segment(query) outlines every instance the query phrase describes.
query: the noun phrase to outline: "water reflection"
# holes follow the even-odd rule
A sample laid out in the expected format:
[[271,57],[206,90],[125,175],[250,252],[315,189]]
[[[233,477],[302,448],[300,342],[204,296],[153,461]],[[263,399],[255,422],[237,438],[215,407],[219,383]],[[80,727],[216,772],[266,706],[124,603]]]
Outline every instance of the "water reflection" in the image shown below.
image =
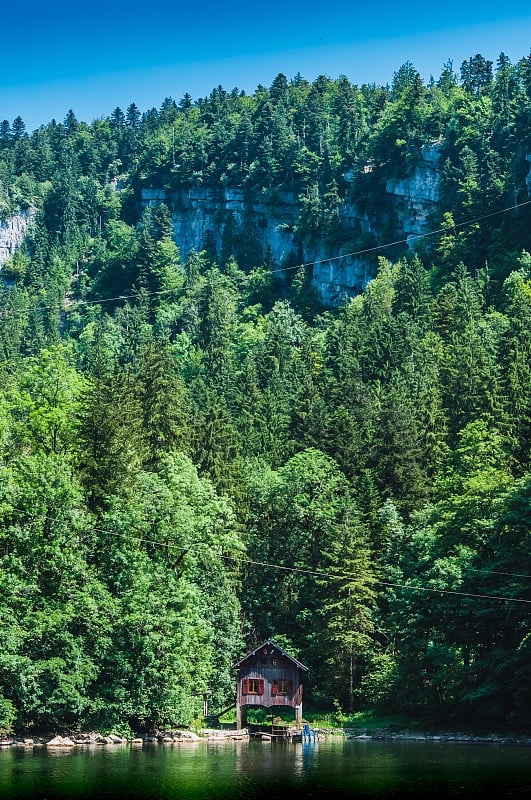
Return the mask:
[[409,797],[480,798],[494,792],[498,798],[528,796],[531,792],[531,748],[403,742],[354,742],[335,739],[308,744],[250,741],[204,742],[194,745],[150,745],[142,747],[91,747],[67,751],[19,748],[0,751],[0,799],[7,800],[90,800],[96,798],[130,798],[140,800],[222,800],[230,798],[241,800],[278,797],[310,799],[314,797],[391,798]]

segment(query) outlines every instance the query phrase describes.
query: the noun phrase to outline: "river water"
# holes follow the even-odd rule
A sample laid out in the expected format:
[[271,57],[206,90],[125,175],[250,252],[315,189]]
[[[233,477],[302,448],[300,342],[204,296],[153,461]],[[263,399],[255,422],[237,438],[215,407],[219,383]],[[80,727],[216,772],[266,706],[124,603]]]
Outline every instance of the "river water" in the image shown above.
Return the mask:
[[208,800],[286,797],[290,799],[330,797],[351,798],[443,798],[531,797],[531,748],[512,745],[394,741],[350,741],[334,738],[312,744],[252,741],[230,741],[166,745],[96,746],[65,751],[42,748],[11,748],[0,751],[0,800],[84,800],[120,798],[136,800]]

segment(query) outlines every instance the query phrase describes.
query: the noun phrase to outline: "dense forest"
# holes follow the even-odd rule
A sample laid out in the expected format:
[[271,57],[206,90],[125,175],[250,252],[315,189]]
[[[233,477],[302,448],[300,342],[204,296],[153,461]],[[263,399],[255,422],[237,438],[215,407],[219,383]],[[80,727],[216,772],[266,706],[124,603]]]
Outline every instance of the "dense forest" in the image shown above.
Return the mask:
[[[432,723],[525,729],[531,707],[530,550],[531,504],[531,210],[526,184],[531,148],[531,56],[513,64],[502,54],[495,65],[476,54],[454,71],[451,61],[426,85],[410,62],[397,69],[390,86],[354,85],[346,78],[277,78],[251,95],[218,87],[206,98],[165,99],[160,108],[141,112],[134,103],[88,125],[71,112],[29,134],[21,118],[0,123],[0,213],[3,219],[24,208],[34,215],[23,244],[4,265],[0,291],[0,729],[130,728],[188,723],[200,713],[202,692],[209,692],[211,708],[223,708],[235,695],[231,666],[248,649],[271,637],[309,667],[305,702],[315,707],[398,711]],[[276,264],[248,238],[225,231],[223,245],[181,254],[173,239],[172,208],[163,203],[142,209],[141,187],[236,187],[272,205],[280,191],[295,192],[299,203],[298,241],[326,241],[331,255],[344,245],[376,248],[377,272],[362,294],[327,309],[312,286],[311,265]],[[369,215],[375,211],[382,181],[411,172],[423,145],[435,142],[441,149],[441,197],[428,236],[412,252],[402,243],[391,213],[378,240],[344,224],[337,208],[352,197]]]

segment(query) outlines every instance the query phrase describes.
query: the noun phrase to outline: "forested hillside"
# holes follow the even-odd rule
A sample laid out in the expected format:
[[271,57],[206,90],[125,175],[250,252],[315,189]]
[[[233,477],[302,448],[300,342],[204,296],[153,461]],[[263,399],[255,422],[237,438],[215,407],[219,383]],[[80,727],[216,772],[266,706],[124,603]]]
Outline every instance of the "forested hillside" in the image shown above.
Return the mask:
[[[450,62],[426,86],[410,63],[399,67],[390,86],[353,86],[347,78],[277,78],[250,96],[218,87],[205,99],[165,99],[160,108],[142,112],[134,105],[88,124],[69,114],[29,134],[22,119],[0,123],[0,214],[32,210],[25,241],[3,266],[0,293],[0,728],[139,727],[187,723],[200,712],[205,691],[214,710],[234,697],[230,666],[249,648],[271,637],[310,667],[305,701],[316,706],[400,711],[439,724],[463,722],[523,729],[530,724],[531,482],[531,208],[526,183],[531,147],[531,56],[512,65],[502,53],[496,65],[474,55],[455,73]],[[363,293],[335,308],[326,308],[312,286],[312,265],[273,262],[250,235],[232,234],[225,218],[222,247],[206,240],[200,252],[180,253],[173,240],[172,209],[162,202],[142,209],[141,188],[156,186],[172,190],[201,186],[237,188],[274,208],[281,191],[298,196],[297,241],[326,243],[329,254],[370,248],[378,273]],[[381,182],[411,174],[423,146],[441,147],[441,197],[426,235],[411,252],[402,242],[397,216],[381,205]],[[337,207],[352,199],[381,224],[376,235],[345,223]]]

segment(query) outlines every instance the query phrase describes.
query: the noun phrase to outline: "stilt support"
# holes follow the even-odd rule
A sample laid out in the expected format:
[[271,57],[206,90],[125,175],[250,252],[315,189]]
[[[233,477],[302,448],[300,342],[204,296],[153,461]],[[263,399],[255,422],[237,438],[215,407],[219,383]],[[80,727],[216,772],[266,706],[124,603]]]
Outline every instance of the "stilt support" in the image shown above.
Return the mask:
[[236,726],[237,730],[241,730],[245,727],[247,723],[246,706],[244,705],[237,704],[236,709]]

